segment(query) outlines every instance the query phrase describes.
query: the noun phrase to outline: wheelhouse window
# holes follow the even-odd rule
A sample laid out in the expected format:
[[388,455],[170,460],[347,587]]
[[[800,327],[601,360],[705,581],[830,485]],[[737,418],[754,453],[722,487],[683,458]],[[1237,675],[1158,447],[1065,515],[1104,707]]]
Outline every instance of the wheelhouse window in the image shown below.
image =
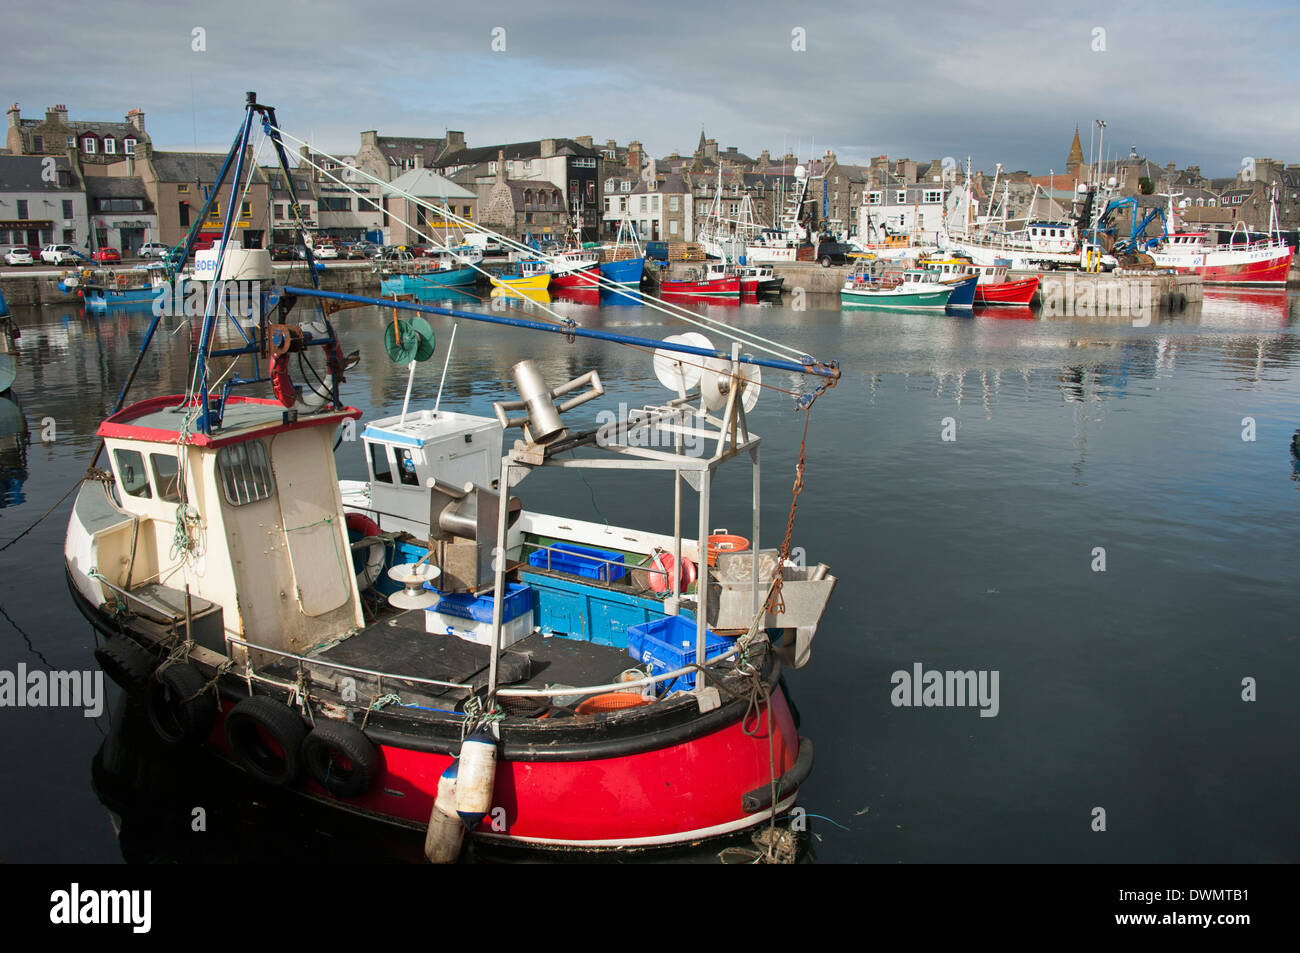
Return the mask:
[[266,448],[260,441],[250,440],[221,448],[217,456],[217,470],[227,502],[234,506],[241,506],[269,498],[274,492],[274,480]]
[[117,475],[118,484],[127,495],[144,499],[153,498],[142,454],[134,450],[120,449],[113,452]]
[[179,502],[180,497],[179,488],[179,465],[178,460],[174,455],[154,453],[150,455],[150,460],[153,471],[154,483],[158,493],[159,499],[169,502]]
[[402,485],[418,486],[419,482],[415,462],[411,450],[404,448],[398,451],[398,465]]
[[377,482],[392,484],[394,481],[386,446],[382,444],[370,444],[370,454],[372,469],[372,479]]

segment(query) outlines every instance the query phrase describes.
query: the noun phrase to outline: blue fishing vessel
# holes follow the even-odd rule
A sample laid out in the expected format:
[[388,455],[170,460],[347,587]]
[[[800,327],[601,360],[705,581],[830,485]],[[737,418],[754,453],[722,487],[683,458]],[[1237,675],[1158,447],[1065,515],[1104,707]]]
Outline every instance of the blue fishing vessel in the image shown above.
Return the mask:
[[164,291],[166,284],[165,267],[160,264],[124,271],[85,268],[61,277],[57,287],[66,294],[77,293],[88,312],[104,313],[111,309],[150,309],[154,302]]
[[645,258],[642,256],[615,261],[603,262],[599,265],[601,275],[604,279],[634,288],[639,288],[644,270]]
[[945,308],[947,313],[962,312],[972,312],[976,288],[978,281],[978,274],[973,274],[963,278],[945,279],[941,283],[951,285],[952,291]]
[[438,270],[418,272],[397,272],[381,278],[381,291],[383,295],[402,294],[411,294],[418,297],[431,291],[446,289],[473,289],[477,280],[477,273],[473,267],[452,267]]

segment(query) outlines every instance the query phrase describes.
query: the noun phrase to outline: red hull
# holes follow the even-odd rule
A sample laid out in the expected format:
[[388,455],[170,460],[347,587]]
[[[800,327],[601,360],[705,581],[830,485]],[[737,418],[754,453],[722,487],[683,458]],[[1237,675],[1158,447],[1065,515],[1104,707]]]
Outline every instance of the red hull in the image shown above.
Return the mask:
[[1021,307],[1029,305],[1038,288],[1040,279],[1037,275],[1027,279],[1003,282],[994,284],[977,284],[974,302],[978,304],[993,306],[1017,306]]
[[1285,285],[1294,253],[1289,252],[1285,255],[1264,261],[1235,265],[1217,266],[1207,265],[1199,270],[1206,283],[1221,284],[1274,284]]
[[740,276],[731,277],[700,281],[665,280],[661,282],[661,295],[691,296],[700,297],[738,297],[741,289]]
[[568,290],[573,289],[582,290],[599,288],[599,264],[594,264],[588,268],[572,271],[559,275],[553,275],[550,284],[550,290]]
[[[493,800],[494,809],[472,833],[507,844],[578,848],[654,847],[722,836],[764,822],[770,811],[744,812],[741,797],[770,784],[767,712],[753,737],[737,721],[707,735],[651,751],[593,760],[497,762]],[[440,776],[453,759],[448,755],[382,745],[383,769],[367,795],[353,799],[337,799],[310,780],[302,786],[306,794],[341,808],[422,830],[427,825]],[[775,687],[769,707],[776,725],[770,748],[778,777],[792,768],[799,753],[799,737],[783,692]],[[229,758],[222,717],[209,741]],[[780,790],[778,810],[786,810],[798,791]]]

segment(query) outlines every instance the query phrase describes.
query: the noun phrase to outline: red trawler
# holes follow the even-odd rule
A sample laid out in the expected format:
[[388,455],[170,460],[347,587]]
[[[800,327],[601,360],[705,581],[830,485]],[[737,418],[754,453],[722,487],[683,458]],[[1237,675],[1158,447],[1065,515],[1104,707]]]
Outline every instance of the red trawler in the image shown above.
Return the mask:
[[[741,276],[733,269],[723,264],[715,263],[708,265],[702,272],[698,269],[691,269],[685,278],[679,279],[662,278],[660,284],[660,295],[667,297],[687,297],[740,298],[742,283]],[[753,284],[755,295],[758,288],[756,277]]]

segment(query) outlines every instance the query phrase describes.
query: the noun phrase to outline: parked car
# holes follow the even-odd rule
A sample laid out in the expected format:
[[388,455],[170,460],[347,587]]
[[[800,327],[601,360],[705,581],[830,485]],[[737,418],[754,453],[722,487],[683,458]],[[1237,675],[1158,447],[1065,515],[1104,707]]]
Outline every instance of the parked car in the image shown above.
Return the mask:
[[110,247],[102,247],[93,253],[92,258],[96,261],[103,263],[114,263],[119,262],[123,259],[120,253],[117,249]]
[[58,265],[74,262],[77,256],[72,246],[67,244],[50,244],[43,247],[40,257],[43,262]]
[[346,257],[350,259],[366,259],[375,257],[380,250],[378,246],[370,242],[361,241],[350,244],[347,248],[346,253]]
[[817,244],[816,259],[823,267],[846,264],[854,250],[851,246],[828,238],[821,241]]
[[318,260],[327,259],[338,259],[340,255],[337,247],[331,244],[324,244],[319,246],[315,250],[315,256]]
[[33,265],[35,260],[27,247],[23,246],[14,246],[6,251],[4,258],[5,265],[16,266]]
[[296,257],[294,246],[285,244],[272,244],[267,248],[273,261],[283,261],[292,260]]
[[170,246],[157,242],[145,242],[140,248],[138,253],[141,258],[166,258],[170,252]]

